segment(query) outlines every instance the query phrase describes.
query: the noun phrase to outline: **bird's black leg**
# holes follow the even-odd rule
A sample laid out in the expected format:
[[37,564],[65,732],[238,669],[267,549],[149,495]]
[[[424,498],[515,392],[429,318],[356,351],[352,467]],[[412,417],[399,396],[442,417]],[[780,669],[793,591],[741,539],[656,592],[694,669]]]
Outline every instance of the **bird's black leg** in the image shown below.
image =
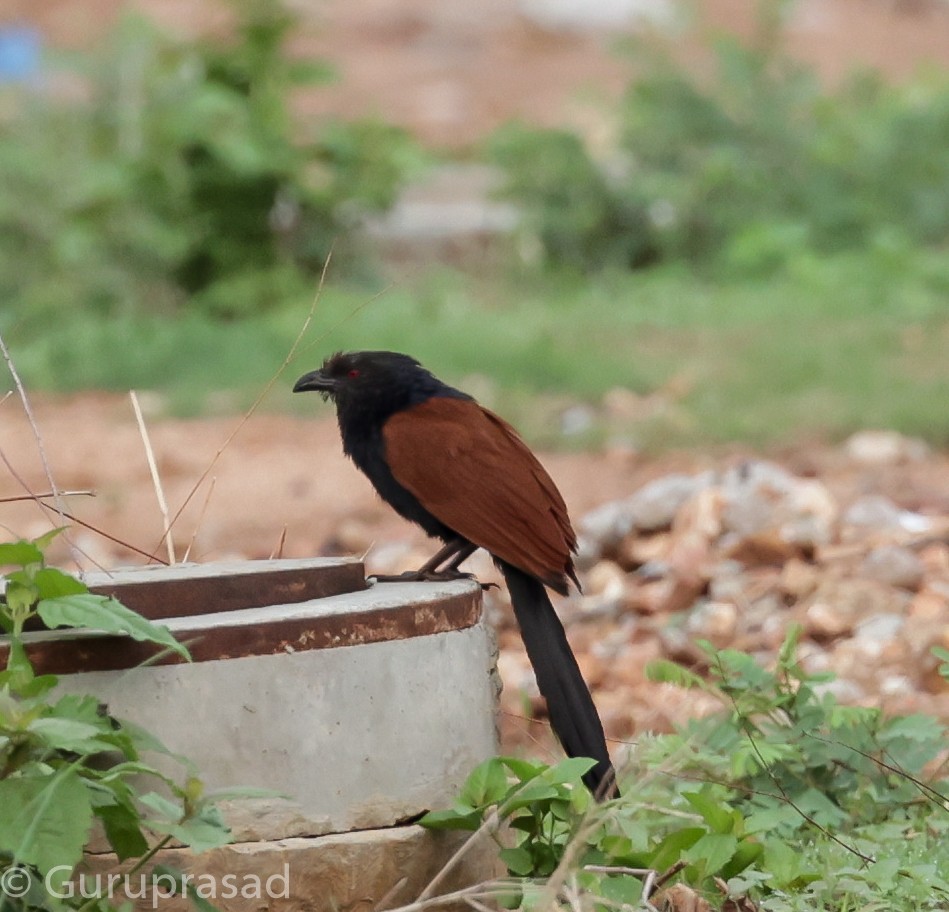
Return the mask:
[[[478,548],[474,544],[461,540],[456,540],[443,548],[427,562],[423,569],[434,570],[441,568],[439,572],[446,572],[457,571],[459,566]],[[447,557],[451,558],[447,563],[443,563]]]
[[473,575],[461,572],[458,568],[477,548],[477,546],[461,538],[450,541],[445,545],[419,569],[395,575],[384,575],[374,574],[372,578],[380,582],[435,581],[444,581],[460,579],[474,579]]

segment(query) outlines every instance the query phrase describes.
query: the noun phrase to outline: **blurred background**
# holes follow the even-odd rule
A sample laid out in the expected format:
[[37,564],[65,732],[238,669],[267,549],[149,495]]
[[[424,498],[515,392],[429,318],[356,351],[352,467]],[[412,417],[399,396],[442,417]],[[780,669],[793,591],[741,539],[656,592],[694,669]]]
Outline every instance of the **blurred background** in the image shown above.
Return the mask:
[[[694,696],[645,679],[646,662],[664,656],[703,669],[699,640],[773,658],[790,623],[802,624],[809,670],[837,673],[840,698],[949,717],[949,684],[931,649],[949,649],[949,9],[947,0],[277,0],[0,0],[0,332],[34,404],[33,426],[13,396],[0,400],[0,496],[49,490],[35,435],[41,430],[52,475],[68,495],[70,532],[53,546],[52,559],[86,568],[164,558],[167,523],[178,559],[356,554],[389,573],[421,563],[431,544],[381,504],[341,454],[332,410],[313,396],[290,396],[292,382],[338,348],[388,348],[409,352],[513,421],[542,452],[580,530],[583,591],[559,605],[612,737],[663,727],[700,709]],[[500,632],[506,742],[526,738],[522,716],[542,711],[502,595],[485,595]],[[0,522],[11,537],[40,535],[61,520],[32,502],[3,503]],[[161,514],[128,390],[137,389],[170,510]],[[490,563],[476,555],[470,569],[490,579]]]
[[[453,381],[471,378],[478,395],[522,420],[535,442],[586,446],[614,439],[641,450],[731,440],[784,441],[804,434],[833,440],[864,426],[886,426],[942,444],[949,436],[945,355],[949,334],[949,5],[943,0],[489,0],[477,6],[457,0],[121,2],[117,0],[3,0],[0,8],[0,328],[32,390],[148,389],[160,411],[192,415],[245,408],[282,360],[307,315],[332,249],[311,332],[310,366],[329,350],[351,346],[407,349]],[[299,407],[280,392],[267,407]]]

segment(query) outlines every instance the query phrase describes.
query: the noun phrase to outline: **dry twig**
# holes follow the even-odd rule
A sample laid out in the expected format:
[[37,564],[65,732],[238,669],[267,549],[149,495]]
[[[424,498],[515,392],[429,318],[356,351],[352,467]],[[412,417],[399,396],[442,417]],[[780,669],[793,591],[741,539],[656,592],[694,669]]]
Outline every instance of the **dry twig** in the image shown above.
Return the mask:
[[[200,487],[210,474],[226,449],[259,407],[295,356],[300,345],[313,319],[316,307],[321,296],[332,255],[332,251],[325,261],[316,292],[308,313],[284,361],[272,376],[216,452],[208,465],[199,477],[166,527],[169,534]],[[157,544],[152,550],[153,555],[157,548]]]
[[275,558],[282,558],[287,535],[287,526],[284,524],[276,548],[271,553],[270,558],[271,560]]
[[169,564],[176,563],[174,547],[169,521],[169,513],[155,457],[136,392],[130,389],[129,394],[143,444],[151,476],[163,522],[164,531],[163,533]]
[[190,540],[182,560],[186,563],[189,559],[199,531],[208,508],[210,500],[216,484],[216,476],[212,476],[210,484]]
[[34,493],[5,497],[0,497],[0,503],[8,503],[32,501],[38,501],[57,497],[86,496],[95,497],[97,492],[90,490],[68,490],[59,492],[49,492],[38,494]]
[[[40,459],[58,513],[62,521],[60,525],[65,525],[65,514],[58,489],[55,482],[47,456],[41,433],[25,389],[5,342],[0,333],[0,353],[7,365],[22,403],[37,444]],[[64,539],[69,546],[75,561],[79,565],[78,550],[65,534]]]

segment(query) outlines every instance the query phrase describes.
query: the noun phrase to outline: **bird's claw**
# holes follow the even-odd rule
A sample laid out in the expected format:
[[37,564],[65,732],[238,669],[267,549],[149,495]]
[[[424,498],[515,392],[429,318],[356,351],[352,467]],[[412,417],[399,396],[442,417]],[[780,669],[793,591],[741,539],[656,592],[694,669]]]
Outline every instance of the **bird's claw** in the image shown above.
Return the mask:
[[[444,582],[465,579],[477,580],[474,574],[464,572],[454,569],[446,570],[416,570],[406,571],[400,574],[389,575],[385,574],[371,574],[369,578],[379,582]],[[496,583],[480,584],[484,591],[492,587],[498,588]]]

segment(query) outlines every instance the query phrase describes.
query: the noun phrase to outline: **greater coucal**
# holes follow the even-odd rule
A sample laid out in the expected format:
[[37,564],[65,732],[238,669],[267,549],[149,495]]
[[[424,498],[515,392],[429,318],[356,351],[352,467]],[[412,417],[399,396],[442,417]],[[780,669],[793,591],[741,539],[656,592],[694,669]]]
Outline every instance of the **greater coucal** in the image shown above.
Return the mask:
[[576,540],[562,496],[541,464],[512,427],[464,393],[443,383],[408,355],[383,351],[337,353],[295,383],[293,391],[318,391],[335,402],[344,452],[371,481],[379,495],[401,515],[421,526],[429,536],[441,539],[446,545],[419,570],[402,575],[402,579],[443,579],[461,576],[458,567],[478,546],[487,549],[505,578],[522,637],[555,732],[568,755],[594,758],[597,762],[584,781],[599,798],[616,793],[613,771],[599,715],[544,586],[566,596],[570,580],[579,586],[573,564]]

